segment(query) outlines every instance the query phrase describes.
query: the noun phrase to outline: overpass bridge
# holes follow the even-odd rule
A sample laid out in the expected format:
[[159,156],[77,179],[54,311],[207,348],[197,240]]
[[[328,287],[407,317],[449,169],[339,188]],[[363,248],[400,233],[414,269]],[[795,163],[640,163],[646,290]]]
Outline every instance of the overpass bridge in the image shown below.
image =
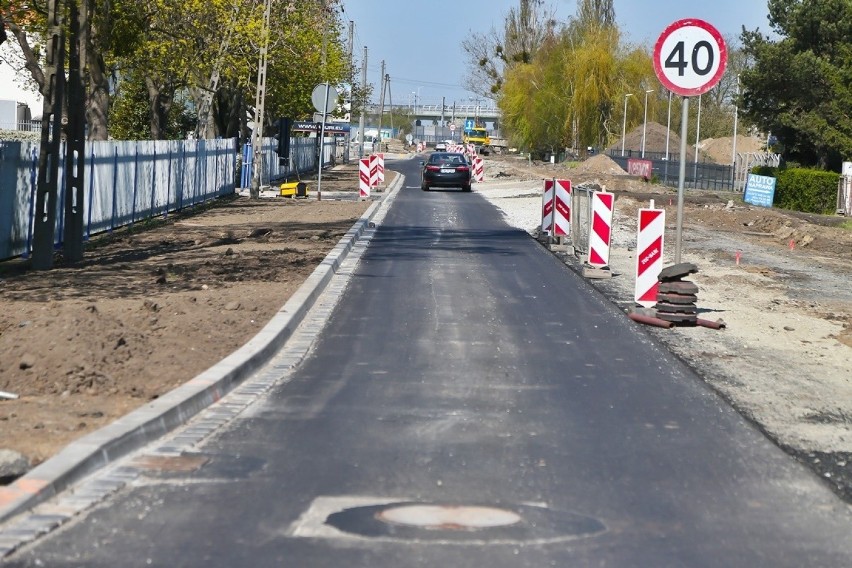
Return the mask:
[[[458,104],[448,105],[434,104],[423,104],[419,105],[403,104],[388,105],[384,107],[385,112],[392,110],[410,115],[412,122],[420,120],[422,125],[440,126],[442,118],[446,127],[454,123],[458,129],[462,127],[466,119],[477,119],[485,123],[489,129],[495,129],[501,117],[500,111],[495,105]],[[367,107],[367,115],[377,115],[380,109],[378,104],[372,104]]]

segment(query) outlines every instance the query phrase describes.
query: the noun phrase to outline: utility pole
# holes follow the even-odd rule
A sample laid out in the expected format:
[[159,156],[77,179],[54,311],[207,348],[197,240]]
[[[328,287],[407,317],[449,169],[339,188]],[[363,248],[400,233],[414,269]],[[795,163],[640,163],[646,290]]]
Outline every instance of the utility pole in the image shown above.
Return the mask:
[[388,77],[385,73],[385,61],[382,59],[381,66],[381,82],[380,107],[378,121],[378,140],[379,144],[378,151],[381,151],[382,133],[382,129],[384,106],[386,83]]
[[48,92],[44,96],[37,183],[32,265],[35,270],[47,270],[53,267],[53,252],[58,186],[57,182],[59,161],[62,114],[65,85],[65,41],[62,0],[48,0],[47,4],[48,28],[46,42],[47,47],[45,71]]
[[361,109],[359,123],[359,158],[363,158],[364,152],[365,120],[366,106],[367,102],[366,98],[367,80],[367,59],[368,53],[367,46],[364,47],[362,66],[361,91],[362,100],[361,101]]
[[254,128],[252,138],[252,175],[250,193],[250,199],[259,199],[260,195],[262,160],[262,139],[264,119],[264,111],[268,57],[269,34],[270,28],[270,17],[272,0],[265,0],[264,18],[262,27],[258,68]]
[[69,52],[67,88],[68,110],[66,137],[64,218],[63,251],[66,261],[77,262],[83,259],[84,211],[85,134],[85,92],[81,76],[81,26],[85,28],[88,24],[85,6],[80,10],[77,0],[67,0],[67,8],[70,19],[68,48]]

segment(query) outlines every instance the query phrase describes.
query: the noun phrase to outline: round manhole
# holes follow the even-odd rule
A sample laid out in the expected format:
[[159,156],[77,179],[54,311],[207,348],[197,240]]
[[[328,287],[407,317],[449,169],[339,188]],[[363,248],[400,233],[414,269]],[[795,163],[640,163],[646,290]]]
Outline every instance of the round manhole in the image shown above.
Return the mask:
[[382,521],[395,524],[430,529],[453,530],[473,530],[514,525],[522,520],[519,514],[510,511],[491,507],[471,506],[415,505],[406,505],[385,509],[377,513],[376,517]]
[[484,504],[466,505],[406,502],[398,502],[348,508],[329,514],[323,523],[346,534],[369,538],[398,541],[409,540],[464,544],[481,544],[490,542],[513,543],[550,543],[595,536],[606,531],[605,525],[596,519],[568,511],[560,511],[532,505],[507,504],[497,507]]

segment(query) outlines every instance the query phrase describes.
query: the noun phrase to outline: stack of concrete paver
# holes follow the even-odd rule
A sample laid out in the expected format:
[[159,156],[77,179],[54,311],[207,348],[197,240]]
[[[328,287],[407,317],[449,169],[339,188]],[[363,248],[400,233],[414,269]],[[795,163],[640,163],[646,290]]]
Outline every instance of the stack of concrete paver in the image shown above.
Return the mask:
[[695,283],[684,279],[690,275],[698,272],[697,265],[690,263],[680,263],[662,269],[658,277],[659,282],[657,296],[657,302],[654,308],[658,319],[680,325],[696,325],[698,321],[697,297],[698,287]]

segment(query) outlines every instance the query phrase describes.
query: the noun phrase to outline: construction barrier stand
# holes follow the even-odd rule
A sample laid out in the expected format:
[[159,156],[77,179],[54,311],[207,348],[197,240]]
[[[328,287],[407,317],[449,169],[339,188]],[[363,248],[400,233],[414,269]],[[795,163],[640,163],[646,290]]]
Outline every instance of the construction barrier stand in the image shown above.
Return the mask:
[[657,302],[658,277],[663,266],[663,256],[665,221],[665,209],[639,209],[636,254],[636,274],[635,299],[636,303],[646,307],[653,307]]
[[359,160],[359,197],[363,199],[367,199],[370,197],[371,185],[370,173],[371,169],[371,159],[369,158],[363,158]]
[[612,223],[615,197],[613,193],[602,192],[593,192],[591,202],[592,216],[587,259],[587,264],[596,267],[608,266],[611,243]]

